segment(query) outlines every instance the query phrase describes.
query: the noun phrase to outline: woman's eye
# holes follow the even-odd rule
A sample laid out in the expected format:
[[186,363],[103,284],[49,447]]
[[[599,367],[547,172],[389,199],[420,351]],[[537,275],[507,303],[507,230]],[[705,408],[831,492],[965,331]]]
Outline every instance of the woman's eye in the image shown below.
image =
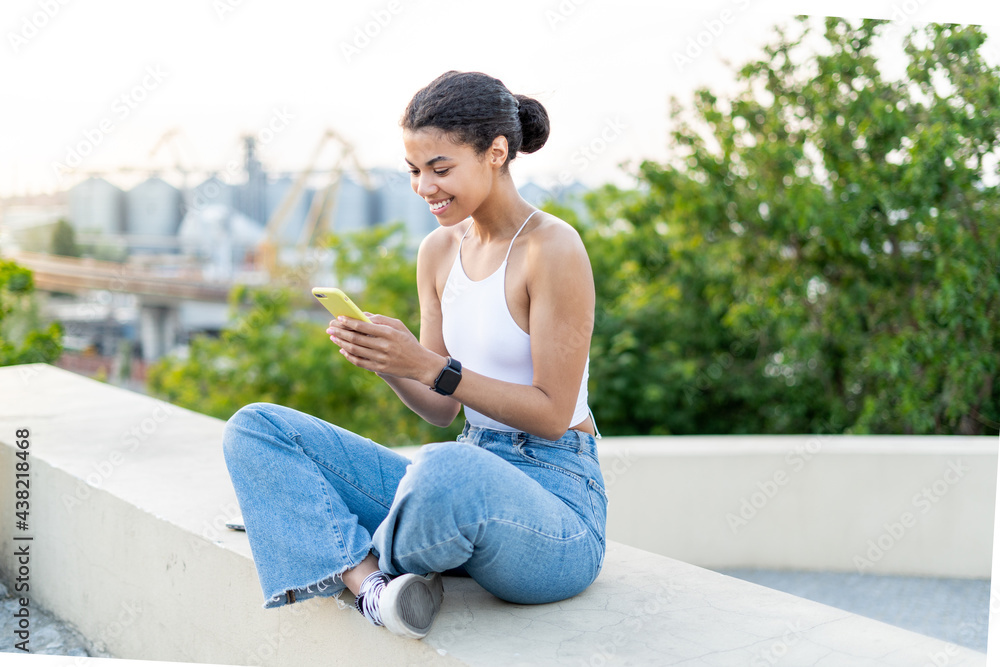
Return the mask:
[[415,176],[419,174],[419,171],[415,169],[408,170],[410,174]]
[[439,170],[435,170],[435,174],[442,176],[446,174],[450,171],[450,168],[444,168],[446,169]]

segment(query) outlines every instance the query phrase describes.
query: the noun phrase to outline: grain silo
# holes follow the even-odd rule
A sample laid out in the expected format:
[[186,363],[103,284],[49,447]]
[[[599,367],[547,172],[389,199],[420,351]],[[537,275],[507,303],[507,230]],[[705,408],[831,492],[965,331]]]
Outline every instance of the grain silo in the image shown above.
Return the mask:
[[186,203],[186,211],[199,210],[212,205],[222,205],[229,208],[235,208],[235,187],[225,182],[214,174],[192,189],[189,199]]
[[518,188],[518,192],[523,199],[530,204],[536,207],[541,207],[550,200],[554,199],[553,193],[533,182],[528,182]]
[[221,204],[210,204],[201,208],[188,211],[178,231],[178,239],[182,249],[187,254],[197,256],[206,261],[206,271],[211,267],[211,273],[218,277],[231,277],[234,271],[242,265],[245,257],[257,247],[264,237],[264,229],[262,225],[239,212]]
[[131,235],[152,236],[168,236],[176,234],[182,217],[182,196],[179,190],[159,177],[152,177],[134,187],[125,194],[126,210],[126,232]]
[[69,205],[70,221],[77,232],[88,233],[121,234],[124,228],[123,217],[124,195],[121,189],[102,178],[91,177],[69,189]]
[[427,203],[412,190],[409,173],[397,170],[379,169],[372,172],[378,184],[376,191],[376,205],[373,218],[376,223],[403,221],[410,236],[419,240],[438,226],[436,217],[430,211]]

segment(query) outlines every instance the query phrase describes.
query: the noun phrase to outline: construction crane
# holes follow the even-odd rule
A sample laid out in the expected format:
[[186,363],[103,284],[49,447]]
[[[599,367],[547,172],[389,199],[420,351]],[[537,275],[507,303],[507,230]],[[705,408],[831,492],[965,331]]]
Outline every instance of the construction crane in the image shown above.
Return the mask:
[[174,168],[180,175],[182,179],[182,191],[187,195],[189,169],[184,167],[178,146],[177,139],[182,133],[178,127],[174,127],[165,131],[151,149],[148,155],[148,159],[151,160],[155,157],[162,147],[169,143],[174,162]]
[[328,128],[321,137],[305,168],[299,175],[267,221],[264,238],[257,246],[257,254],[261,265],[271,277],[275,276],[278,266],[279,239],[292,211],[302,195],[307,181],[324,149],[330,141],[338,142],[342,150],[329,172],[328,184],[315,195],[311,204],[296,247],[301,251],[311,246],[317,235],[331,229],[330,219],[334,211],[344,171],[344,164],[350,162],[368,191],[373,189],[367,173],[360,164],[350,143],[335,131]]

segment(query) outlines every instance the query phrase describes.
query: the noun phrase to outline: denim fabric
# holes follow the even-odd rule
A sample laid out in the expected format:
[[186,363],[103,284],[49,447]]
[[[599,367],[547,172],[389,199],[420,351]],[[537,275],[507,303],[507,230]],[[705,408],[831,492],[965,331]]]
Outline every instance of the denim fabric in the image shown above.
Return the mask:
[[458,441],[421,446],[413,460],[344,429],[292,409],[262,402],[245,406],[228,421],[224,437],[225,458],[242,512],[267,608],[343,591],[342,572],[359,564],[371,550],[378,556],[380,569],[389,574],[441,572],[462,568],[490,593],[504,600],[527,604],[561,600],[583,591],[599,574],[605,551],[606,499],[593,436],[572,429],[555,442],[527,434],[466,426]]

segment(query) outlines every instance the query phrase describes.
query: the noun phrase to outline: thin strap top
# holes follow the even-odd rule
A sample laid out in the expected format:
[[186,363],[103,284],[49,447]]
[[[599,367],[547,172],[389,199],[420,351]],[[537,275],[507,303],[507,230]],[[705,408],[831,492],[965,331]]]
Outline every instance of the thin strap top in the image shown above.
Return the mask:
[[[505,292],[505,270],[514,241],[537,210],[528,217],[511,240],[506,256],[498,269],[485,278],[475,281],[468,277],[461,260],[461,246],[472,225],[466,230],[444,288],[441,303],[443,339],[449,354],[460,361],[466,367],[485,376],[517,384],[531,385],[533,381],[533,368],[530,335],[515,322],[508,307]],[[465,406],[465,417],[473,426],[508,431],[518,430]],[[587,389],[589,358],[583,376],[572,424],[579,423],[589,415]]]

